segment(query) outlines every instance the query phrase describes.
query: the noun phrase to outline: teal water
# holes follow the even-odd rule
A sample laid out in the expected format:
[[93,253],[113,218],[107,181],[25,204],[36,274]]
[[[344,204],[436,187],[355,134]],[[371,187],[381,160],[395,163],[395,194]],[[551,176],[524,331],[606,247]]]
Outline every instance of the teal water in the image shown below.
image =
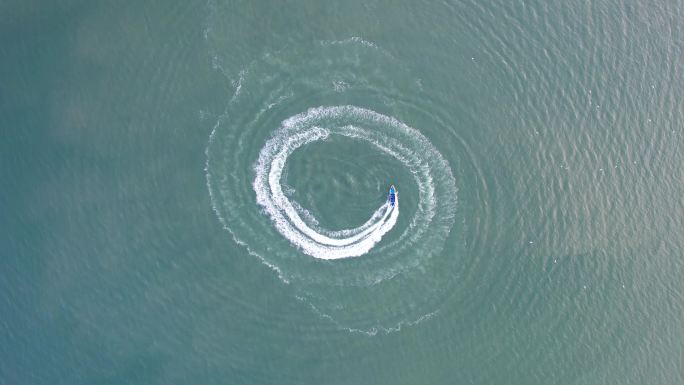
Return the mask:
[[[684,131],[684,5],[676,1],[638,3],[617,1],[572,2],[506,1],[281,2],[212,0],[151,2],[15,2],[0,4],[0,337],[0,384],[684,384]],[[392,210],[384,204],[390,182],[398,187],[400,204]]]

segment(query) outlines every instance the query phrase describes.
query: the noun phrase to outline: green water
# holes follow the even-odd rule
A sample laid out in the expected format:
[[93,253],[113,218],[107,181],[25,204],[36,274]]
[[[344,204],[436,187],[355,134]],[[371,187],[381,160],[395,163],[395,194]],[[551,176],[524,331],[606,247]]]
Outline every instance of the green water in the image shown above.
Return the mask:
[[[2,3],[0,11],[0,384],[684,384],[684,103],[684,7],[681,2],[402,1],[362,2],[212,0],[102,3],[83,1]],[[269,211],[277,192],[257,173],[277,168],[275,155],[260,165],[261,156],[293,139],[296,130],[323,130],[328,136],[302,145],[283,158],[282,195],[314,233],[349,239],[334,232],[376,222],[378,226],[357,248],[333,247],[311,241],[279,207]],[[395,224],[371,216],[378,210],[382,215],[389,183],[395,183],[401,196]]]

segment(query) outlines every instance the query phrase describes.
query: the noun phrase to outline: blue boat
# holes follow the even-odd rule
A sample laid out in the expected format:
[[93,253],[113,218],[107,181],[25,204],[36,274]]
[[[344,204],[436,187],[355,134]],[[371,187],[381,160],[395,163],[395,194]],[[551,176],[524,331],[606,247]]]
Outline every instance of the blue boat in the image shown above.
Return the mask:
[[394,207],[396,202],[396,189],[394,185],[392,184],[390,187],[389,191],[389,195],[388,199],[391,206]]

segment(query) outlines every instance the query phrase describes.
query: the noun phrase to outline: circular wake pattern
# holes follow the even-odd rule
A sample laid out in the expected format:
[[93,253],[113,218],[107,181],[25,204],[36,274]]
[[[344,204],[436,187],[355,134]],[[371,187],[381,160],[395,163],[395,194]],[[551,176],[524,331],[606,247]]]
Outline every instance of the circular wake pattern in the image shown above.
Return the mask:
[[[367,253],[396,225],[399,214],[399,199],[393,206],[386,202],[379,207],[362,226],[351,229],[332,231],[310,226],[302,218],[311,214],[300,215],[301,206],[293,204],[283,192],[281,179],[288,156],[296,149],[311,142],[328,139],[332,134],[370,142],[377,150],[398,159],[413,175],[419,188],[419,208],[410,225],[411,233],[407,231],[400,241],[408,237],[407,242],[414,242],[427,230],[434,217],[437,204],[432,170],[437,170],[448,178],[442,181],[453,185],[453,180],[447,180],[451,173],[445,160],[423,135],[395,119],[380,114],[370,110],[352,106],[315,107],[285,120],[280,128],[261,150],[255,171],[254,187],[257,203],[262,206],[269,215],[278,231],[294,245],[313,257],[323,259],[336,259],[361,256]],[[447,209],[442,214],[453,215]],[[449,196],[444,196],[445,201],[449,201]]]
[[[449,163],[420,127],[413,127],[396,117],[410,111],[400,97],[406,87],[415,87],[404,70],[399,69],[391,56],[372,43],[354,38],[335,42],[322,42],[299,51],[293,49],[265,56],[240,72],[233,81],[234,90],[225,113],[216,123],[206,151],[207,184],[215,212],[235,241],[276,271],[281,279],[317,314],[341,328],[373,334],[379,331],[392,331],[428,318],[435,312],[454,278],[453,268],[461,240],[453,232],[457,208],[457,183]],[[387,193],[390,183],[397,185],[397,199],[394,205],[388,204]],[[221,58],[217,56],[214,63],[219,67]]]

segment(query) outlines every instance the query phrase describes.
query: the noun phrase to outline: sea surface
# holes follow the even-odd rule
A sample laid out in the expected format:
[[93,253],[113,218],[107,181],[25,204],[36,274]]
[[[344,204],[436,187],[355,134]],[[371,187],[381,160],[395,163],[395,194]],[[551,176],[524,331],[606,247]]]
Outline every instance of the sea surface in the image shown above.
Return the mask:
[[[680,1],[447,1],[189,0],[100,2],[99,1],[3,1],[0,11],[0,385],[47,384],[574,384],[684,384],[684,4]],[[390,184],[398,189],[397,205],[386,202]]]

